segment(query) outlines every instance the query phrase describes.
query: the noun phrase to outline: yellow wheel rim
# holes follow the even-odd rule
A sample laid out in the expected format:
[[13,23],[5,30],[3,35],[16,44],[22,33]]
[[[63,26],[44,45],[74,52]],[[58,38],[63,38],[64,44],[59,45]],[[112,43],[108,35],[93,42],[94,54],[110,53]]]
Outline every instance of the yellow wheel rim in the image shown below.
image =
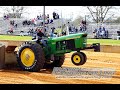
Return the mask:
[[76,63],[80,63],[81,59],[80,56],[76,55],[73,57],[73,61]]
[[22,64],[26,66],[27,67],[29,67],[33,65],[35,58],[34,52],[29,48],[25,48],[21,53],[21,60]]

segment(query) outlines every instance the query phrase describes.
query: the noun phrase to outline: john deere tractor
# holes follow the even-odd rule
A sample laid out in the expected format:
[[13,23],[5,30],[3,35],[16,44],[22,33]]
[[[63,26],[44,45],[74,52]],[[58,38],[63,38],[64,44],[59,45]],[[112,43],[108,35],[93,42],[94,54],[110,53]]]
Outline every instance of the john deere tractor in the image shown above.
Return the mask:
[[65,58],[65,53],[69,53],[73,51],[75,51],[71,57],[71,60],[74,65],[81,65],[85,64],[85,63],[87,59],[86,55],[82,52],[81,51],[81,50],[90,49],[94,49],[94,51],[100,51],[100,44],[98,43],[93,44],[89,47],[87,47],[87,34],[83,33],[76,33],[78,34],[73,34],[59,37],[51,38],[44,38],[38,41],[39,40],[32,40],[28,42],[23,43],[19,48],[17,52],[17,59],[18,63],[21,68],[22,69],[28,71],[38,71],[43,68],[52,67],[61,67],[63,65]]

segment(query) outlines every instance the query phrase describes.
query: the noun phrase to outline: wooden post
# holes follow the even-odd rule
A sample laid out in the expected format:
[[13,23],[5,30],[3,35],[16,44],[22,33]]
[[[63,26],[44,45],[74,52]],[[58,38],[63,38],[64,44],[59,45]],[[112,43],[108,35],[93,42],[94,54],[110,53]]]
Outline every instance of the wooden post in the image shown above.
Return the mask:
[[4,68],[5,64],[5,45],[0,44],[0,69]]

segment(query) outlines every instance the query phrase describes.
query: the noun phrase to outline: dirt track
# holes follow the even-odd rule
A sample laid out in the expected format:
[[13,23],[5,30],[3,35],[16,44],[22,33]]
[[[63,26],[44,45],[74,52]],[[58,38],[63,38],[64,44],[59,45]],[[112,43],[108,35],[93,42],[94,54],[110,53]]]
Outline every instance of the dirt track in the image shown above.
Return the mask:
[[7,68],[3,70],[0,70],[0,84],[109,84],[107,83],[114,84],[119,84],[120,82],[120,52],[119,54],[115,53],[105,53],[99,52],[101,53],[94,52],[84,51],[86,54],[88,59],[86,63],[84,65],[80,66],[76,66],[72,64],[70,59],[71,55],[71,52],[70,54],[66,54],[66,57],[63,67],[67,67],[90,68],[100,67],[103,68],[111,68],[115,69],[115,73],[112,78],[100,79],[93,79],[95,78],[87,79],[71,79],[73,78],[69,79],[60,79],[54,78],[56,77],[52,74],[52,70],[50,69],[44,69],[39,72],[32,72],[22,71],[18,68],[20,67],[14,66],[7,66]]

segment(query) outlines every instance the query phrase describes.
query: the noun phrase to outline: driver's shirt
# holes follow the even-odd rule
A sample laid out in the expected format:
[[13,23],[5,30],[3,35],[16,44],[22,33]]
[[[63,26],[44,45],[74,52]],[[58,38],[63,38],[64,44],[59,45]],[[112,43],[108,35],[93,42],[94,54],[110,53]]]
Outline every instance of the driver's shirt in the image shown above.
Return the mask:
[[42,32],[38,32],[40,33],[37,33],[37,36],[41,37],[45,36]]

